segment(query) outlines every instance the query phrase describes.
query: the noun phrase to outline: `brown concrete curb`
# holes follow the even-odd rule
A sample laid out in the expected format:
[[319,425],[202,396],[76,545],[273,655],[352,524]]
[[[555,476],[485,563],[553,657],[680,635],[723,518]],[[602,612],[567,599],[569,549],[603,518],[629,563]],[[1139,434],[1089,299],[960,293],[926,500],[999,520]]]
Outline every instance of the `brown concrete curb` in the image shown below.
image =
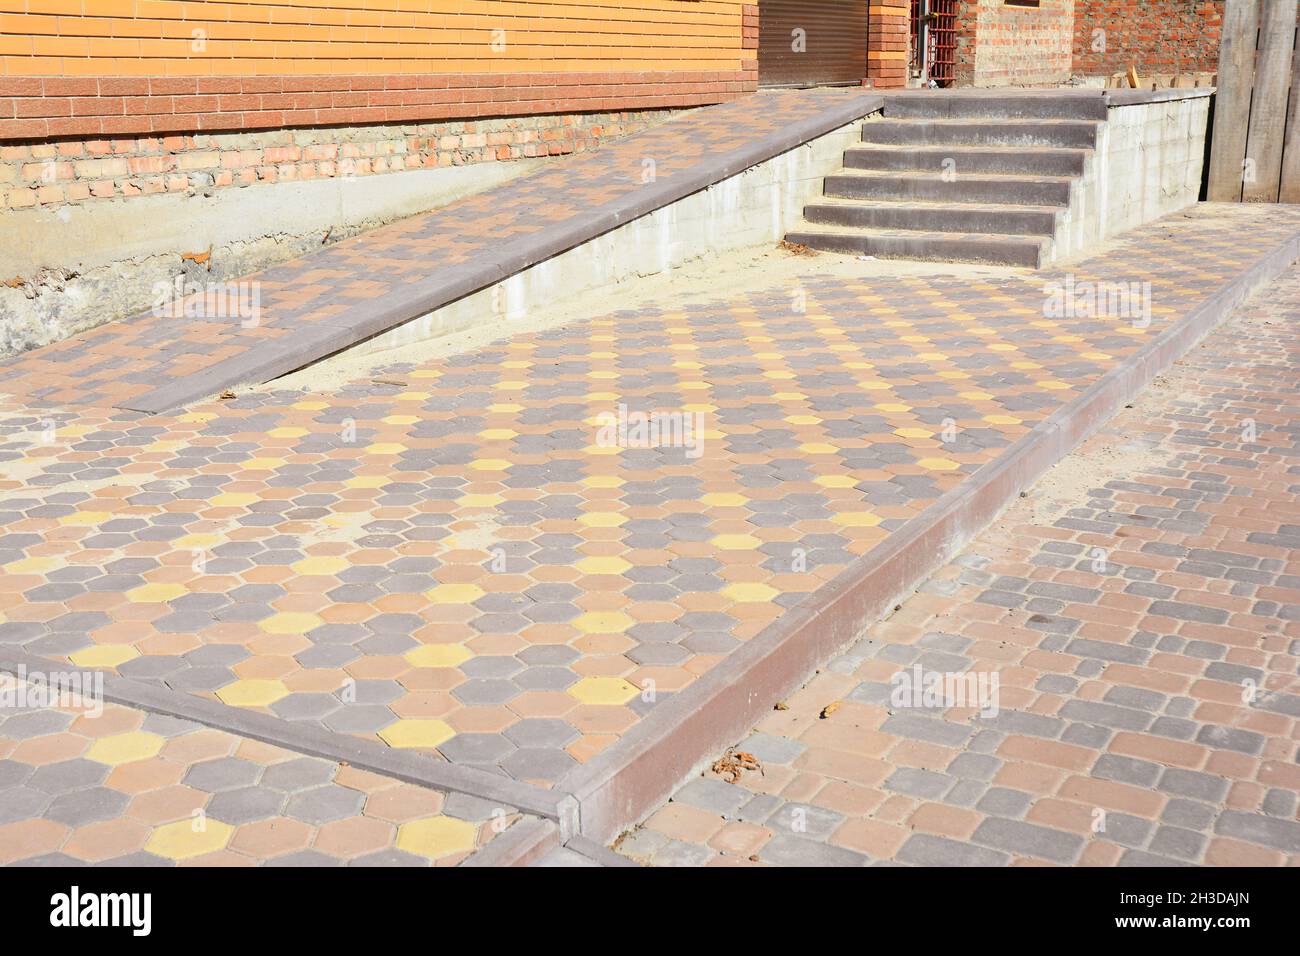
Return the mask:
[[517,822],[502,834],[495,837],[483,848],[462,862],[459,867],[524,867],[534,864],[548,853],[562,845],[559,828],[553,821],[535,818],[530,818]]
[[665,801],[679,784],[709,759],[741,738],[774,703],[802,684],[811,673],[949,559],[1024,489],[1104,423],[1116,410],[1220,322],[1257,287],[1270,281],[1300,257],[1300,233],[1296,233],[1075,399],[1035,427],[1003,453],[847,569],[804,605],[788,612],[682,692],[659,705],[615,744],[557,782],[557,788],[573,793],[579,803],[579,835],[605,844]]

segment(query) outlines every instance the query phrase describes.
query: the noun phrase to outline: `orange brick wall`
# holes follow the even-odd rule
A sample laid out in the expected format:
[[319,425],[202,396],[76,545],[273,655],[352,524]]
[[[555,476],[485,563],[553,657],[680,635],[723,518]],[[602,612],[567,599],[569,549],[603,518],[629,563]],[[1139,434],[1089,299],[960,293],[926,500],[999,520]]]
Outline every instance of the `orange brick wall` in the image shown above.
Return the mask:
[[0,0],[0,139],[245,129],[687,106],[720,101],[754,86],[756,65],[744,31],[755,22],[756,6],[730,0],[564,0],[286,0],[282,3],[191,0]]

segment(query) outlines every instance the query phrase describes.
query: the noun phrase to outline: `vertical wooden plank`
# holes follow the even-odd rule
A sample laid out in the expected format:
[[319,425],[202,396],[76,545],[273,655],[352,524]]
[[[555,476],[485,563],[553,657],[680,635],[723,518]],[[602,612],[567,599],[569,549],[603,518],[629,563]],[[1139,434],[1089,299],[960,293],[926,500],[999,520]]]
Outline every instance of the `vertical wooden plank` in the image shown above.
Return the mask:
[[1247,173],[1243,186],[1243,200],[1249,202],[1276,202],[1278,197],[1285,125],[1297,15],[1297,4],[1291,0],[1266,3],[1261,19],[1259,45],[1246,151]]
[[1207,196],[1210,201],[1237,202],[1242,196],[1242,179],[1254,69],[1255,48],[1259,17],[1259,0],[1226,0],[1222,27],[1213,131],[1213,142],[1210,159]]
[[1292,59],[1292,82],[1282,163],[1279,201],[1285,203],[1300,203],[1300,42],[1297,43]]

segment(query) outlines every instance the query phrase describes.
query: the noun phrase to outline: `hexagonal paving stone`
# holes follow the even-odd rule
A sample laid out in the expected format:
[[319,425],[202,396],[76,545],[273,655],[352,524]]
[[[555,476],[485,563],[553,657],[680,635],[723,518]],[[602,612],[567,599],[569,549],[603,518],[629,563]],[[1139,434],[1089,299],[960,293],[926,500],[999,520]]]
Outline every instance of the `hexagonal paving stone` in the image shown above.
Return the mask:
[[215,793],[228,790],[234,790],[249,786],[256,782],[262,770],[258,764],[236,757],[224,757],[196,763],[186,772],[182,782],[196,789]]
[[318,825],[360,813],[364,800],[363,794],[358,791],[331,784],[309,790],[300,792],[290,798],[285,808],[286,815],[310,824]]

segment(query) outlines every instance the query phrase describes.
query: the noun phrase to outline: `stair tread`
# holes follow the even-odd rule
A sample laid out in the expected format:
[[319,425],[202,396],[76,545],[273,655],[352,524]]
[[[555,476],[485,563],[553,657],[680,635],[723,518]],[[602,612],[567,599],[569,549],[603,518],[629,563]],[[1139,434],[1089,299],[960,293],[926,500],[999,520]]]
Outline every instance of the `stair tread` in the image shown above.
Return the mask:
[[1108,121],[1101,119],[1073,118],[1015,118],[993,117],[887,117],[869,122],[871,123],[893,123],[915,125],[941,125],[950,126],[973,125],[1009,125],[1022,126],[1087,124],[1099,126]]
[[808,235],[819,236],[868,236],[894,238],[948,240],[956,240],[993,243],[1011,243],[1040,246],[1051,237],[1037,237],[1013,234],[938,232],[927,230],[916,230],[896,228],[864,227],[848,227],[826,228],[805,227],[791,231],[790,236]]
[[[957,150],[988,154],[1005,153],[1020,155],[1026,152],[1025,147],[1004,145],[923,144],[871,143],[864,143],[847,147],[847,152],[889,151],[908,152],[921,152],[932,151],[936,153],[950,152]],[[1085,147],[1035,146],[1031,150],[1032,154],[1086,154],[1096,151]]]
[[[839,172],[832,174],[828,178],[890,179],[892,180],[905,179],[945,181],[943,171],[923,170],[871,170],[846,167]],[[979,181],[1029,182],[1049,183],[1067,183],[1075,181],[1078,176],[1031,173],[1009,173],[978,172],[961,174],[961,179]]]
[[849,208],[863,208],[915,209],[935,212],[946,210],[965,212],[1023,212],[1058,213],[1065,207],[1058,205],[1039,205],[938,200],[931,201],[916,199],[899,200],[879,199],[857,199],[846,197],[826,196],[808,204],[807,207],[830,206]]

